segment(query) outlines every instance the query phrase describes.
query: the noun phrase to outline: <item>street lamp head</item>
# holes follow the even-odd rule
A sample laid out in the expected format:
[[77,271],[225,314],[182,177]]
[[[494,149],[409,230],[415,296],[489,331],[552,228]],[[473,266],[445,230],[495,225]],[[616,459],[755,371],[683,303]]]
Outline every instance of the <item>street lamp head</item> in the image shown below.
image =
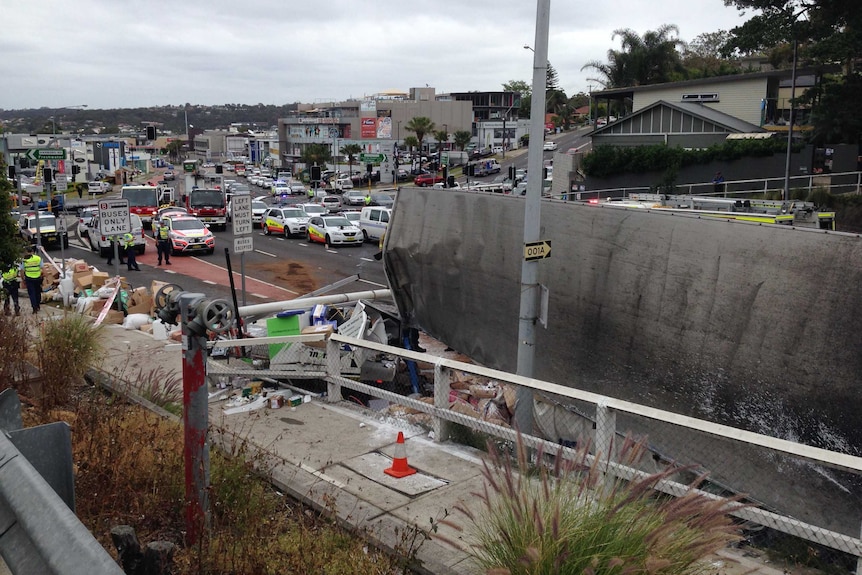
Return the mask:
[[534,49],[530,46],[526,44],[523,47],[524,49],[529,50],[535,52]]

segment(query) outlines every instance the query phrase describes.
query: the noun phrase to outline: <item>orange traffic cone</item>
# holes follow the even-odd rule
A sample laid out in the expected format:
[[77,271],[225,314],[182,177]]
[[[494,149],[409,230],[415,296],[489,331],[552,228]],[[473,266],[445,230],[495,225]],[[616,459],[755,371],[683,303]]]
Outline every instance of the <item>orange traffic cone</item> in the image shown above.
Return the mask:
[[416,469],[410,468],[407,461],[405,443],[403,432],[399,432],[398,434],[393,462],[391,467],[384,470],[385,473],[396,478],[402,478],[417,473]]

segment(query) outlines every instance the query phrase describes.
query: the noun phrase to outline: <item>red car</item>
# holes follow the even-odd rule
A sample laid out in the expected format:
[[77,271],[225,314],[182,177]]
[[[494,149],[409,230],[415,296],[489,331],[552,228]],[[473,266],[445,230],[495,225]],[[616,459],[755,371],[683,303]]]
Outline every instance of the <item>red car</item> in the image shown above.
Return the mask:
[[434,174],[420,174],[415,177],[414,182],[415,185],[421,187],[431,186],[436,183],[444,181],[442,175]]

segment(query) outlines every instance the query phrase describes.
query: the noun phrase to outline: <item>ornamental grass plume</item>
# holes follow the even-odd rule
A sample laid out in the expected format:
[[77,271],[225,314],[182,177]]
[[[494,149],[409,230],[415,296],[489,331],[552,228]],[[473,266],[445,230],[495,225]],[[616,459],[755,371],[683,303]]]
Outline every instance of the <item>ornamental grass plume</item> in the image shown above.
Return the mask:
[[[549,459],[539,450],[535,459],[540,465],[530,465],[525,446],[518,436],[516,466],[491,444],[483,472],[485,483],[483,493],[474,493],[476,505],[459,504],[454,508],[469,521],[466,529],[452,520],[441,520],[443,524],[463,533],[462,545],[442,535],[437,537],[468,552],[484,572],[499,575],[555,574],[592,575],[640,573],[660,575],[697,574],[707,569],[703,558],[740,537],[728,512],[742,506],[737,497],[729,499],[708,497],[695,490],[704,477],[693,482],[682,497],[675,498],[658,493],[654,488],[657,483],[680,471],[679,467],[669,467],[661,472],[626,481],[604,473],[607,461],[589,455],[586,448],[579,450],[576,457],[566,456],[562,447],[552,459],[553,465],[543,464]],[[634,468],[645,452],[644,441],[635,442],[627,438],[621,450],[620,463]]]

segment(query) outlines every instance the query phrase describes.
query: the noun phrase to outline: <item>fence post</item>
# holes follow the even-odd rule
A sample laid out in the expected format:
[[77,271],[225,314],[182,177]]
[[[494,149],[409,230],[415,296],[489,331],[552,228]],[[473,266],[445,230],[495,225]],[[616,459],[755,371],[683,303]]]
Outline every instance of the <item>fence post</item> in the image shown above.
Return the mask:
[[[450,383],[449,370],[444,369],[439,362],[434,365],[434,404],[435,410],[447,410],[449,407]],[[439,417],[435,414],[432,420],[435,441],[440,442],[445,441],[449,438],[451,423]]]
[[596,429],[595,433],[596,449],[596,457],[605,462],[605,468],[612,459],[613,442],[615,434],[616,419],[615,412],[609,408],[603,399],[596,404]]
[[341,400],[341,386],[337,382],[336,378],[340,376],[340,347],[338,342],[328,338],[326,340],[326,361],[327,383],[327,402],[334,403]]

